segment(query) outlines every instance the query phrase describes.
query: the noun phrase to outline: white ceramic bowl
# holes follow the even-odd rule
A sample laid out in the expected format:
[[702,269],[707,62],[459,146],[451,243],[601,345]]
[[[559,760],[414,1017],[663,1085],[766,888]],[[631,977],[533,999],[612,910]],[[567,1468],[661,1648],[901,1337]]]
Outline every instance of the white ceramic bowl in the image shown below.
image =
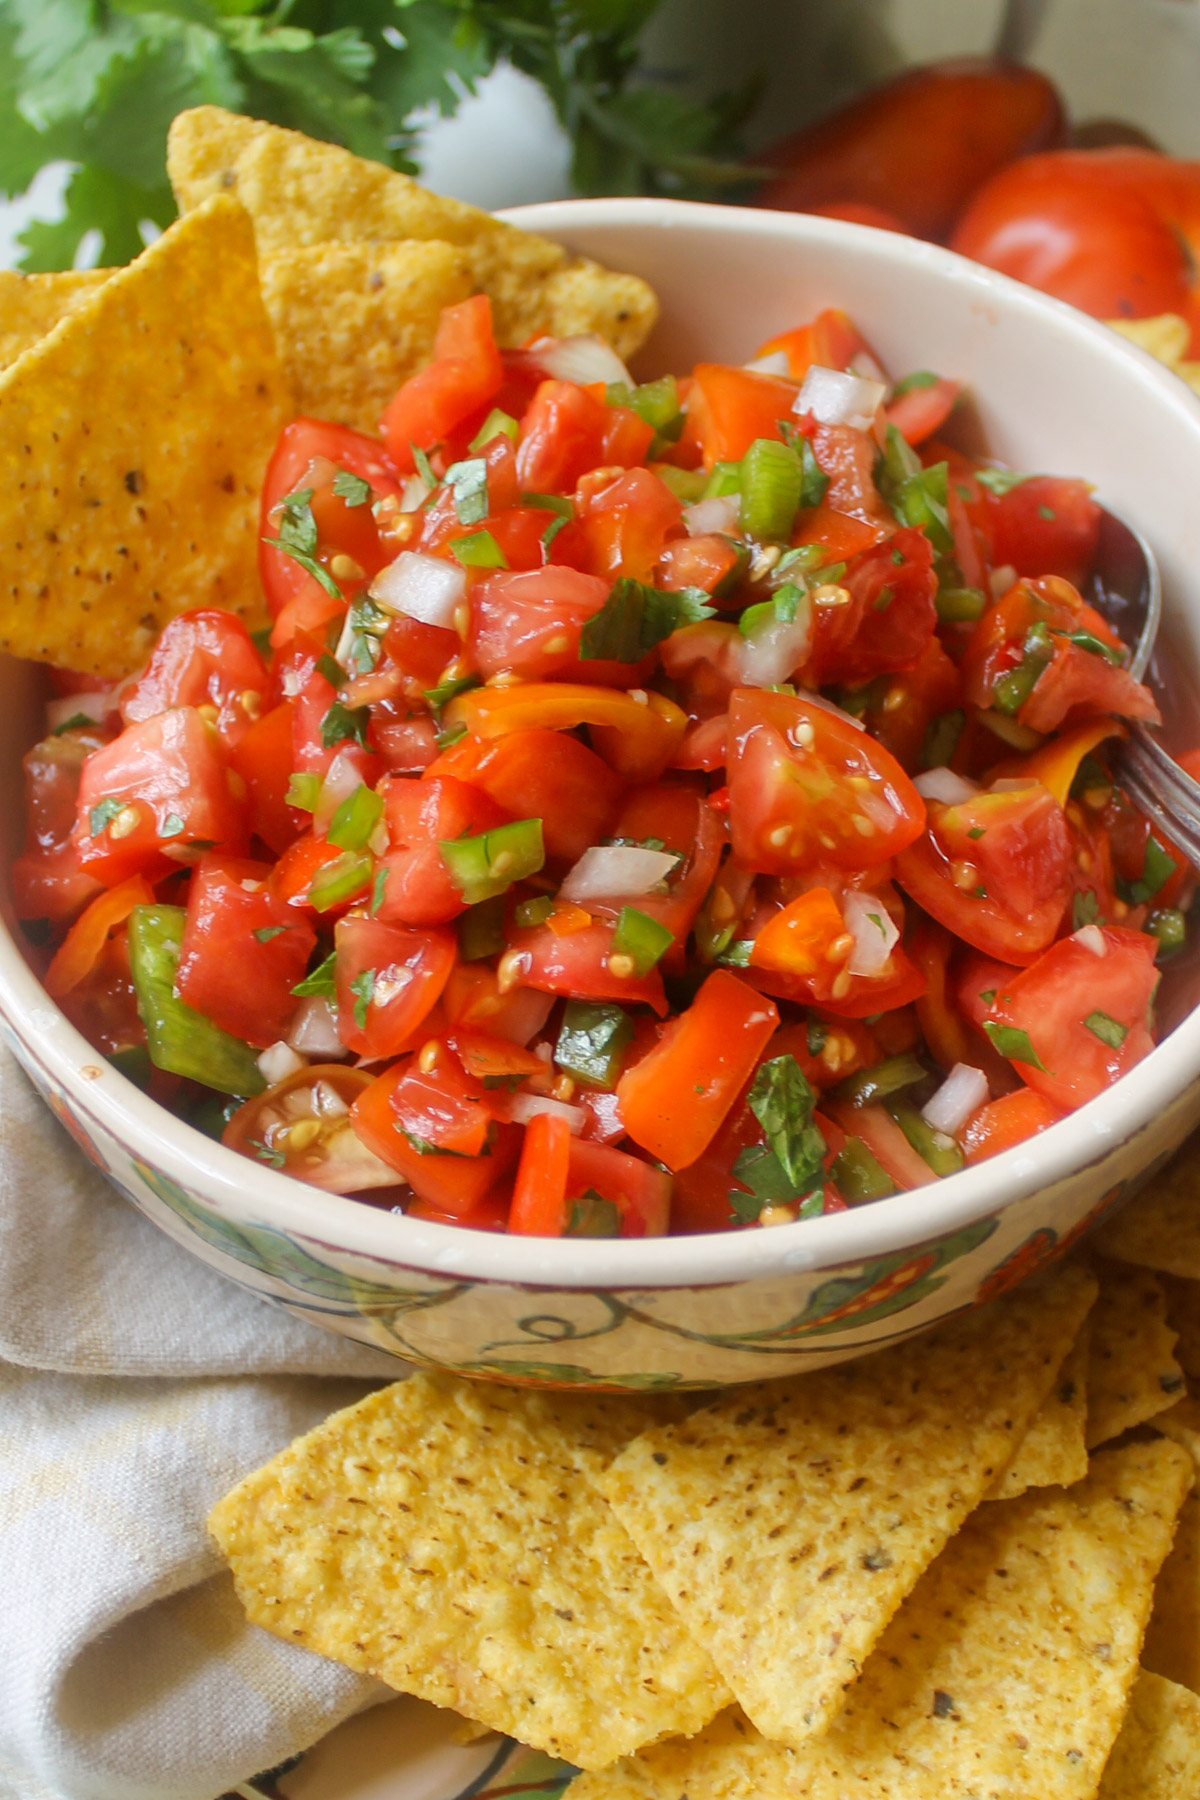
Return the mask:
[[[650,1241],[550,1240],[497,1236],[424,1223],[316,1191],[229,1152],[173,1119],[104,1063],[47,998],[7,931],[0,938],[0,1006],[8,1041],[78,1142],[145,1214],[211,1265],[310,1320],[408,1358],[498,1379],[638,1388],[734,1382],[844,1359],[1000,1291],[1071,1244],[1191,1129],[1200,1093],[1200,1014],[1192,1014],[1115,1088],[1039,1137],[950,1179],[855,1210],[786,1228]],[[1170,663],[1181,674],[1176,703],[1189,714],[1200,655],[1200,406],[1178,381],[1098,323],[926,243],[812,217],[619,198],[531,207],[511,216],[607,263],[641,272],[660,292],[664,318],[641,360],[644,371],[685,370],[699,357],[743,362],[765,338],[833,303],[847,309],[895,373],[929,365],[971,383],[992,452],[1015,466],[1086,477],[1152,541],[1163,563]],[[3,829],[10,855],[20,837],[19,755],[40,729],[30,673],[11,663],[0,672]]]

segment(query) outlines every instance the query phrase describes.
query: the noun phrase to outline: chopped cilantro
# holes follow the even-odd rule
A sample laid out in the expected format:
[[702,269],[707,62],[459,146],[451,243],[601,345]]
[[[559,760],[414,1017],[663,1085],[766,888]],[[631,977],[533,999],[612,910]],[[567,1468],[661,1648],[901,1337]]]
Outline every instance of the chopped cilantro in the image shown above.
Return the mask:
[[331,748],[343,741],[349,740],[355,742],[364,749],[368,748],[366,736],[369,720],[368,707],[349,708],[336,700],[323,717],[321,724],[321,741],[324,748]]
[[311,505],[314,489],[302,489],[294,492],[282,501],[277,536],[263,540],[294,560],[333,598],[343,599],[342,591],[316,557],[318,533]]
[[258,943],[265,944],[289,929],[289,926],[276,925],[257,928],[252,933]]
[[336,991],[335,973],[336,953],[331,951],[318,966],[292,988],[292,994],[301,997],[319,996],[332,997]]
[[368,1010],[373,1000],[376,982],[376,971],[372,968],[363,970],[349,981],[350,992],[355,995],[353,1014],[355,1022],[360,1030],[365,1030]]
[[487,517],[489,509],[486,460],[482,457],[473,457],[451,464],[444,479],[453,493],[455,509],[460,523],[468,525],[477,524]]
[[1023,1062],[1045,1073],[1045,1067],[1033,1047],[1027,1032],[1022,1029],[1006,1025],[990,1020],[984,1020],[983,1027],[989,1038],[1000,1054],[1011,1060]]
[[976,472],[976,480],[995,497],[1002,497],[1014,488],[1030,479],[1029,475],[998,467],[982,468]]
[[1097,1010],[1089,1014],[1084,1023],[1089,1032],[1108,1047],[1118,1049],[1122,1046],[1128,1034],[1129,1027],[1125,1026],[1103,1011]]
[[89,813],[89,835],[95,838],[123,809],[125,802],[108,796],[91,809]]
[[357,507],[367,504],[371,498],[372,490],[370,483],[363,478],[339,467],[334,475],[333,491],[348,507]]
[[708,596],[702,589],[691,587],[673,593],[658,589],[624,576],[616,581],[602,607],[586,622],[581,633],[579,656],[584,660],[599,659],[633,663],[682,626],[712,617],[715,609],[708,604]]

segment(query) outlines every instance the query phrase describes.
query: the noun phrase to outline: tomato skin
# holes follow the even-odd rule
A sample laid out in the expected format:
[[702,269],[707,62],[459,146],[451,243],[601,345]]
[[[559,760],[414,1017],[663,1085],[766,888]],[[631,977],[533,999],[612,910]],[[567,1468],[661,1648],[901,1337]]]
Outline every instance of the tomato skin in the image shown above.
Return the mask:
[[380,430],[395,467],[406,473],[414,468],[412,445],[427,449],[446,437],[473,412],[488,405],[504,381],[504,368],[493,335],[490,299],[482,294],[443,310],[436,333],[433,360],[402,384],[380,419]]
[[446,924],[466,908],[460,889],[451,880],[438,844],[493,828],[511,817],[488,794],[449,775],[429,778],[390,777],[382,784],[389,845],[381,864],[387,871],[381,900],[374,915],[383,922],[417,926]]
[[874,435],[849,425],[817,424],[810,435],[815,459],[830,482],[822,504],[837,513],[851,516],[867,524],[890,531],[894,525],[894,519],[884,506],[874,482],[874,468],[878,450]]
[[1200,230],[1200,167],[1140,148],[1116,147],[1092,150],[1065,150],[1027,158],[998,173],[975,195],[950,240],[955,250],[1067,301],[1098,318],[1139,318],[1170,312],[1193,316],[1196,300],[1195,247]]
[[495,970],[486,964],[458,962],[452,969],[442,996],[441,1004],[454,1036],[460,1027],[478,1030],[519,1045],[529,1044],[544,1027],[554,1005],[554,996],[526,987],[519,987],[501,992]]
[[780,1019],[774,1005],[727,971],[718,970],[708,976],[689,1008],[666,1027],[657,1046],[622,1075],[617,1089],[622,1115],[629,1135],[653,1157],[678,1171],[698,1159],[714,1136],[759,1059]]
[[[553,682],[524,682],[505,689],[484,688],[458,695],[444,711],[446,726],[463,725],[478,738],[491,741],[519,730],[543,728],[559,731],[587,723],[594,748],[617,774],[631,782],[656,780],[670,764],[686,729],[687,717],[673,701],[653,691],[620,692],[596,684]],[[587,668],[617,668],[621,665],[600,663]]]
[[1088,484],[1080,480],[1034,475],[998,496],[985,490],[982,501],[985,539],[990,545],[990,561],[994,567],[1012,566],[1023,577],[1061,576],[1078,587],[1086,580],[1096,556],[1101,510]]
[[26,828],[25,843],[10,872],[17,918],[28,920],[45,918],[57,923],[71,918],[99,892],[99,882],[82,867],[74,839],[79,787],[85,758],[104,741],[104,734],[73,732],[42,740],[25,753],[22,762],[25,786]]
[[[1002,987],[988,1012],[989,1020],[1025,1031],[1044,1069],[1009,1057],[1023,1081],[1055,1104],[1068,1110],[1098,1095],[1149,1053],[1154,1043],[1145,1019],[1159,978],[1155,967],[1157,940],[1119,926],[1089,927],[1102,935],[1106,953],[1099,957],[1076,935],[1059,940],[1034,964]],[[1119,1048],[1106,1044],[1084,1022],[1098,1011],[1105,1014],[1128,1032]]]
[[636,665],[579,660],[580,635],[585,624],[605,604],[611,585],[595,575],[564,566],[554,565],[531,572],[499,572],[478,583],[472,591],[469,649],[472,660],[485,677],[509,670],[532,682],[558,677],[623,685],[632,678]]
[[[214,735],[194,708],[180,706],[127,727],[120,736],[88,758],[81,777],[74,842],[80,863],[107,886],[138,872],[155,879],[172,865],[164,853],[200,840],[238,855],[245,848],[247,835],[243,808],[233,793],[228,770]],[[90,823],[92,809],[108,798],[138,809],[140,821],[134,830],[114,838],[109,823],[93,836]]]
[[516,732],[492,744],[453,747],[442,760],[448,774],[460,771],[462,780],[484,791],[510,817],[541,817],[547,859],[559,862],[573,862],[588,848],[612,833],[625,785],[592,750],[574,737],[542,729]]
[[571,492],[581,478],[602,462],[608,423],[608,410],[603,401],[578,384],[549,379],[540,384],[521,422],[517,456],[517,468],[522,491],[542,494]]
[[293,420],[281,434],[265,473],[260,506],[259,574],[273,616],[311,579],[297,562],[265,541],[277,537],[279,518],[276,510],[283,498],[307,487],[321,488],[313,496],[314,519],[322,509],[318,526],[321,554],[342,549],[353,556],[363,545],[361,534],[367,526],[375,530],[370,508],[347,508],[332,492],[333,475],[339,467],[370,482],[375,497],[400,497],[400,486],[384,446],[377,440],[343,425],[304,417]]
[[583,929],[559,936],[547,925],[511,933],[509,940],[520,985],[577,999],[618,1001],[627,1004],[645,1003],[662,1017],[668,1009],[658,968],[643,977],[613,975],[607,964],[612,951],[613,920],[597,920]]
[[698,363],[694,372],[694,385],[687,400],[688,424],[698,437],[706,467],[711,468],[716,461],[739,460],[757,438],[781,440],[779,420],[791,420],[798,391],[796,384],[786,379],[715,363]]
[[293,767],[293,709],[290,702],[285,702],[266,713],[252,724],[230,754],[230,765],[246,784],[248,817],[251,831],[278,855],[300,836],[302,815],[286,803],[286,796]]
[[[746,866],[778,874],[798,873],[820,861],[850,871],[865,869],[899,853],[922,833],[925,819],[925,804],[893,756],[864,732],[804,698],[739,688],[731,695],[729,774],[731,832],[735,856]],[[850,785],[849,776],[867,779],[867,791]]]
[[412,1147],[403,1133],[406,1126],[417,1131],[417,1121],[425,1115],[407,1111],[408,1079],[416,1064],[411,1058],[395,1064],[372,1082],[351,1108],[352,1127],[372,1151],[409,1183],[427,1211],[417,1216],[438,1216],[465,1223],[489,1194],[501,1184],[518,1159],[522,1138],[521,1128],[509,1125],[498,1125],[490,1151],[481,1155],[467,1156],[423,1154]]
[[888,403],[885,409],[889,424],[894,425],[910,445],[922,444],[942,428],[957,402],[963,384],[940,377],[927,386],[914,388]]
[[[410,1041],[426,1020],[444,988],[458,953],[453,933],[435,927],[419,932],[356,913],[338,919],[335,932],[338,1033],[346,1047],[362,1057],[375,1058],[397,1055],[412,1047]],[[352,984],[370,971],[374,976],[373,988],[364,1009],[362,995]]]
[[550,555],[555,564],[568,564],[610,582],[622,576],[647,582],[666,545],[667,538],[682,531],[682,504],[659,478],[644,468],[634,468],[596,487],[585,481],[577,492],[576,517],[554,537]]
[[988,1102],[972,1116],[959,1136],[967,1164],[972,1165],[1027,1140],[1060,1120],[1065,1114],[1042,1094],[1026,1086]]
[[209,704],[217,709],[216,729],[228,748],[246,734],[268,687],[267,670],[243,622],[233,614],[212,609],[179,613],[166,624],[143,671],[121,697],[121,717],[125,724],[139,722],[173,707]]
[[697,587],[714,596],[736,577],[744,562],[743,553],[735,540],[714,533],[676,539],[665,546],[654,575],[654,585],[668,591],[678,591],[691,587]]
[[932,546],[922,531],[903,527],[886,541],[856,556],[838,585],[851,595],[850,602],[842,605],[816,605],[813,649],[807,672],[819,683],[865,681],[877,674],[907,669],[917,663],[932,641],[937,622]]
[[1092,717],[1112,714],[1161,723],[1161,713],[1148,689],[1126,669],[1115,666],[1101,656],[1073,644],[1059,643],[1050,665],[1044,669],[1017,715],[1020,723],[1045,734],[1054,731],[1068,719],[1073,724]]
[[[269,888],[270,865],[209,854],[202,857],[192,876],[176,981],[177,992],[190,1005],[233,1035],[261,1049],[286,1037],[297,1003],[291,989],[302,979],[317,938],[314,929]],[[263,941],[257,932],[275,933]]]
[[756,205],[803,212],[850,204],[880,209],[916,235],[944,240],[970,194],[998,168],[1061,141],[1065,123],[1062,105],[1051,82],[1032,69],[985,60],[957,59],[913,68],[862,95],[761,154],[766,165],[779,171],[757,192]]
[[543,1113],[530,1120],[526,1128],[514,1186],[508,1221],[508,1232],[525,1235],[560,1237],[564,1235],[567,1223],[567,1190],[570,1165],[571,1133],[565,1118]]
[[[397,1188],[397,1173],[373,1154],[354,1131],[347,1113],[331,1113],[327,1108],[330,1091],[347,1109],[372,1083],[369,1073],[340,1064],[317,1064],[304,1067],[241,1106],[229,1121],[221,1140],[226,1146],[253,1160],[259,1160],[264,1149],[286,1174],[329,1192],[360,1195],[369,1190]],[[320,1126],[319,1135],[297,1151],[289,1141],[289,1125],[304,1118]]]

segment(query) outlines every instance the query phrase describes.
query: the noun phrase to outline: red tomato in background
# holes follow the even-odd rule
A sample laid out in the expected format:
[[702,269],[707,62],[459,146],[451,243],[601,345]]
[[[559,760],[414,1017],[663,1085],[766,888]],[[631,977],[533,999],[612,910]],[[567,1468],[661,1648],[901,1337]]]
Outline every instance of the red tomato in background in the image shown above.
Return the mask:
[[1027,158],[996,174],[973,198],[951,237],[952,248],[1104,319],[1142,318],[1171,311],[1193,322],[1192,356],[1196,354],[1196,325],[1199,315],[1197,268],[1200,263],[1200,164],[1168,158],[1154,151],[1126,146],[1092,150],[1063,150]]
[[298,1003],[291,990],[303,977],[316,942],[315,930],[270,889],[271,866],[248,860],[205,855],[194,871],[188,893],[187,912],[176,979],[176,990],[185,1001],[225,1030],[257,1047],[265,1047],[285,1038]]
[[987,178],[1013,160],[1061,142],[1065,123],[1062,105],[1051,81],[1032,69],[986,60],[960,59],[913,68],[861,96],[762,153],[758,159],[779,172],[755,195],[757,205],[795,211],[808,211],[846,203],[881,209],[919,237],[946,238],[967,198]]

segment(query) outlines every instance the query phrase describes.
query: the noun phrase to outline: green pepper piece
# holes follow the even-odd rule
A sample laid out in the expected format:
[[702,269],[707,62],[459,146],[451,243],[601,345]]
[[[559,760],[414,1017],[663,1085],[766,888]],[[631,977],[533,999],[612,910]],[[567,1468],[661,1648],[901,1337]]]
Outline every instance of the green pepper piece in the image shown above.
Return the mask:
[[912,1147],[940,1177],[958,1172],[965,1166],[965,1159],[961,1148],[954,1138],[932,1128],[915,1107],[904,1101],[890,1100],[885,1103],[887,1110]]
[[612,942],[612,952],[631,958],[635,976],[640,979],[648,975],[675,940],[668,928],[648,915],[630,906],[623,906],[620,912]]
[[995,709],[1008,716],[1016,714],[1029,696],[1041,674],[1054,656],[1054,647],[1045,624],[1040,620],[1029,629],[1024,642],[1021,662],[998,677],[993,685],[992,704]]
[[1173,908],[1154,910],[1147,919],[1144,928],[1147,933],[1157,938],[1159,943],[1156,959],[1162,962],[1177,953],[1185,945],[1187,934],[1187,921],[1184,912]]
[[740,525],[743,532],[754,538],[785,541],[790,535],[804,485],[804,470],[800,456],[789,446],[773,439],[756,439],[744,454],[740,471]]
[[108,1053],[107,1059],[111,1065],[143,1091],[148,1089],[153,1066],[148,1049],[143,1045],[132,1045]]
[[309,901],[317,911],[324,912],[354,897],[369,885],[373,868],[372,857],[365,851],[347,851],[335,859],[321,866],[312,879],[309,889]]
[[709,476],[701,497],[705,499],[736,495],[741,492],[741,472],[742,466],[740,462],[718,461]]
[[452,880],[469,907],[506,891],[513,883],[539,871],[545,862],[541,818],[516,821],[473,836],[438,842],[441,855]]
[[886,1197],[896,1191],[896,1185],[861,1139],[850,1135],[830,1168],[830,1178],[850,1206]]
[[554,1054],[556,1064],[583,1086],[612,1092],[620,1076],[625,1053],[634,1036],[634,1025],[621,1006],[569,1000],[564,1008],[563,1019]]
[[156,1066],[225,1093],[249,1097],[262,1091],[267,1085],[258,1067],[256,1052],[249,1045],[225,1031],[175,995],[174,985],[186,915],[184,907],[156,904],[135,907],[129,919],[128,938],[131,969],[139,1013],[145,1026],[150,1057]]
[[852,1074],[839,1083],[834,1091],[836,1097],[858,1107],[869,1105],[890,1095],[898,1093],[927,1079],[929,1073],[913,1053],[905,1052],[871,1068]]
[[483,960],[502,951],[505,944],[505,903],[502,895],[495,896],[469,908],[457,920],[457,931],[460,957],[465,961]]
[[344,851],[358,851],[365,847],[384,811],[384,799],[366,784],[360,783],[353,793],[342,801],[334,813],[327,832],[327,841]]

